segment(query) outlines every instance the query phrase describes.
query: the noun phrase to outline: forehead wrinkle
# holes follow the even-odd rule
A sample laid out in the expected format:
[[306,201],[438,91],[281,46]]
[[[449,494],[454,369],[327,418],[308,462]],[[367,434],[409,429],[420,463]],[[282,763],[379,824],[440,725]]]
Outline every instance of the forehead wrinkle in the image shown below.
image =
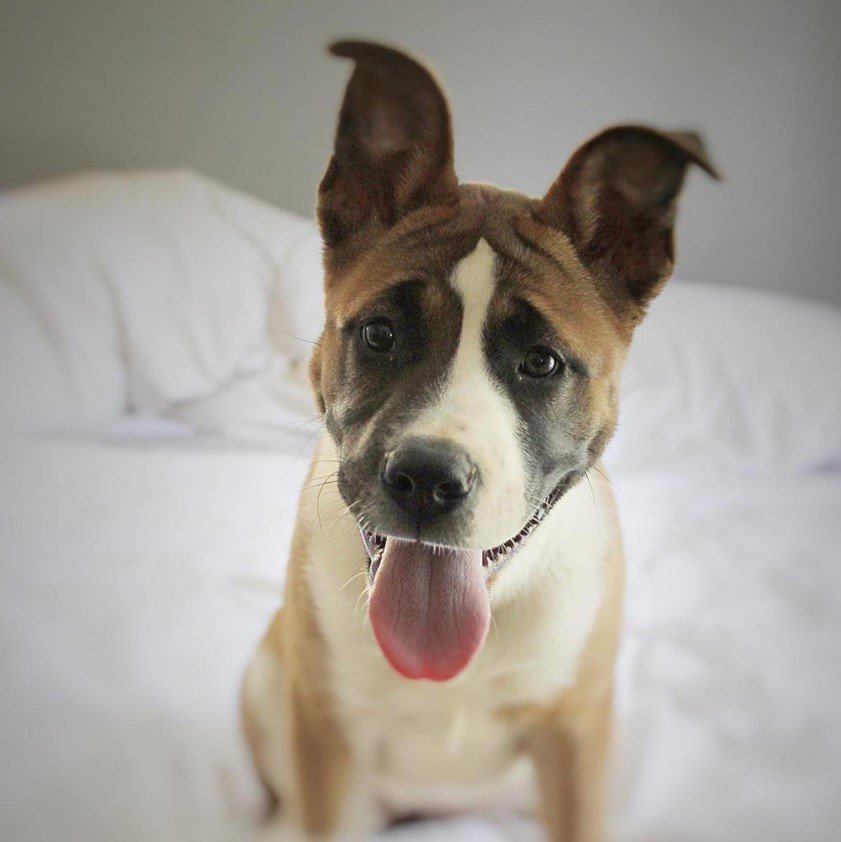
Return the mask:
[[515,220],[514,229],[518,240],[542,263],[554,266],[556,271],[561,272],[569,287],[573,288],[591,310],[598,313],[601,320],[612,328],[612,336],[626,343],[631,339],[626,325],[604,299],[599,290],[596,280],[582,263],[572,243],[564,233],[557,229],[547,226],[530,216],[524,215]]
[[531,285],[517,291],[517,295],[525,301],[549,324],[561,343],[573,354],[581,360],[592,374],[601,374],[605,368],[611,369],[621,356],[617,353],[625,347],[614,334],[612,326],[591,310],[591,301],[578,299],[576,295],[559,295],[557,290],[551,292],[541,286]]
[[559,319],[556,307],[547,306],[545,299],[529,290],[524,290],[517,292],[508,292],[509,304],[523,302],[535,311],[549,327],[551,333],[562,349],[568,352],[580,360],[588,370],[592,367],[593,356],[580,342],[576,331],[570,331],[567,323]]
[[446,226],[442,227],[427,226],[403,231],[403,236],[391,237],[382,241],[366,253],[335,282],[326,288],[325,295],[328,316],[340,327],[398,284],[412,280],[424,283],[446,282],[456,265],[475,245],[479,233],[470,228]]
[[546,265],[533,263],[524,269],[519,265],[509,264],[508,271],[502,273],[492,307],[500,318],[513,314],[517,300],[529,306],[546,322],[562,348],[579,359],[589,372],[597,374],[606,367],[611,368],[616,360],[621,359],[626,345],[616,330],[613,320],[605,318],[598,292],[589,285],[580,285],[559,272],[557,268],[550,270]]
[[408,251],[396,254],[394,250],[379,248],[372,251],[357,263],[355,267],[346,273],[341,282],[326,290],[325,301],[328,318],[332,318],[335,324],[340,327],[399,285],[412,281],[421,283],[425,287],[436,282],[437,269],[435,260],[425,259],[421,255]]
[[578,280],[591,280],[588,271],[581,262],[569,238],[558,229],[550,228],[527,215],[523,215],[514,221],[514,232],[521,244],[534,255],[556,265],[565,275]]
[[519,271],[528,273],[533,271],[533,266],[529,263],[527,255],[522,247],[517,248],[515,243],[513,248],[509,248],[507,244],[503,244],[499,240],[488,237],[487,239],[496,254],[499,275],[505,275],[508,269],[513,268]]
[[398,246],[433,231],[435,228],[447,226],[458,219],[460,210],[457,202],[452,204],[423,207],[400,220],[383,234],[382,243],[387,246]]
[[408,281],[428,282],[427,278],[404,271],[384,272],[369,276],[365,271],[366,267],[362,266],[352,273],[336,288],[327,292],[325,301],[328,318],[332,318],[336,327],[340,328],[392,289]]

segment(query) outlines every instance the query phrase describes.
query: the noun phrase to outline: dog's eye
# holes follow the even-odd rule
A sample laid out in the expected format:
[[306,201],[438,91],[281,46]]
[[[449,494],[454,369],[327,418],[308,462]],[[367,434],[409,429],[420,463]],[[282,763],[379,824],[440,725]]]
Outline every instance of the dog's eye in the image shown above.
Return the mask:
[[375,351],[384,352],[391,350],[395,341],[395,333],[392,324],[387,320],[383,318],[377,318],[363,324],[361,331],[363,340],[368,347]]
[[561,369],[562,363],[559,357],[553,352],[543,346],[533,346],[525,355],[518,370],[523,374],[532,378],[544,378],[555,374]]

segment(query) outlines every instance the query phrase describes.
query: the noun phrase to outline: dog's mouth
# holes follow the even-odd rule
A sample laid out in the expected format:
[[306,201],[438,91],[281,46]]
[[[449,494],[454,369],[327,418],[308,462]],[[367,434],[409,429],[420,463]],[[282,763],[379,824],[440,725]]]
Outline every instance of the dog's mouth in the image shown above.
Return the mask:
[[371,531],[360,530],[369,558],[369,574],[372,588],[368,605],[368,614],[374,634],[386,658],[398,673],[412,679],[448,680],[463,671],[482,646],[490,624],[490,604],[488,580],[519,551],[562,495],[568,484],[563,482],[540,504],[526,523],[514,536],[501,544],[485,550],[454,548],[381,535]]
[[[566,490],[567,483],[561,483],[543,500],[522,528],[514,535],[503,543],[481,551],[482,565],[489,575],[498,572],[522,547],[528,538],[543,521]],[[371,531],[360,528],[363,541],[369,560],[368,568],[371,584],[375,580],[388,540],[399,540]],[[446,553],[450,548],[433,544],[427,545]]]

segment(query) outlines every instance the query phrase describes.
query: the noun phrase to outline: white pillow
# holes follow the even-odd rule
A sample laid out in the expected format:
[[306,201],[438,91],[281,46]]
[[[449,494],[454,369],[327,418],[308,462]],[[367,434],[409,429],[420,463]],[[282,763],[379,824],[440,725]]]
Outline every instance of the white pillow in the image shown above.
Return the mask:
[[166,417],[188,424],[195,431],[236,440],[261,441],[279,439],[285,443],[295,439],[313,440],[319,421],[308,378],[308,363],[324,320],[322,253],[321,239],[315,222],[305,222],[302,234],[289,245],[282,257],[268,297],[267,342],[262,350],[255,348],[233,377],[220,384],[212,393],[177,403],[166,411]]
[[[82,175],[50,182],[0,195],[0,388],[4,397],[3,421],[32,428],[83,427],[111,420],[126,410],[149,413],[214,392],[256,357],[269,357],[272,333],[266,331],[269,298],[288,251],[302,238],[312,237],[313,223],[225,188],[189,171]],[[283,332],[285,314],[273,313]]]
[[674,281],[662,292],[635,335],[623,378],[619,428],[614,442],[609,446],[606,462],[615,472],[661,466],[666,461],[695,470],[757,472],[798,471],[822,466],[841,458],[841,311],[831,306],[776,294]]

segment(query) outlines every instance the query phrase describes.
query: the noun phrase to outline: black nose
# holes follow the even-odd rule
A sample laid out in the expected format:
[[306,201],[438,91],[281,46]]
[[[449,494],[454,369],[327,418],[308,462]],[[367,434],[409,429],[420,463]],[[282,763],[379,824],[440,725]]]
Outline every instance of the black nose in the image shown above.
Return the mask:
[[381,476],[383,485],[400,508],[421,522],[430,521],[453,510],[468,497],[476,479],[476,469],[467,454],[460,447],[440,439],[414,438],[403,443],[394,451],[386,456]]

